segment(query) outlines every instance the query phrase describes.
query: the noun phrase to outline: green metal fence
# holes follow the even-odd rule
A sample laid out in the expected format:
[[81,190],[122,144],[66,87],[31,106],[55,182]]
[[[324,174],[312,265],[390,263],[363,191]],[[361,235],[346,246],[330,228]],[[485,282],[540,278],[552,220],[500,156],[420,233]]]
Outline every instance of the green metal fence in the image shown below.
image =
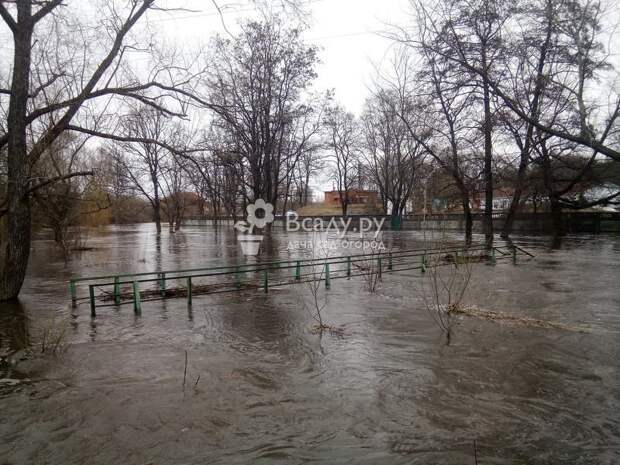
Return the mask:
[[391,273],[400,271],[417,270],[424,273],[429,265],[429,258],[434,257],[433,263],[437,266],[446,265],[457,265],[464,260],[483,261],[493,264],[502,259],[511,259],[515,264],[520,256],[534,256],[522,248],[515,246],[486,247],[483,243],[466,247],[459,246],[404,250],[396,250],[330,257],[305,258],[259,263],[239,263],[224,266],[118,274],[74,278],[69,281],[71,299],[74,306],[81,302],[89,302],[91,314],[95,318],[97,308],[132,304],[136,313],[141,313],[142,302],[175,297],[185,297],[190,306],[195,295],[237,291],[251,289],[262,289],[266,294],[271,287],[297,284],[316,280],[325,281],[325,288],[330,288],[332,279],[345,279],[377,273],[380,278],[384,272]]

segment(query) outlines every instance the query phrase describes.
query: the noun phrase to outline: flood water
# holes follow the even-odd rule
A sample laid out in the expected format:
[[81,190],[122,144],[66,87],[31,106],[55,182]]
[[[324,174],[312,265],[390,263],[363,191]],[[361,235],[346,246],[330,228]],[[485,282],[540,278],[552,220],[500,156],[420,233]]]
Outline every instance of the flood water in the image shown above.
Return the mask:
[[[196,296],[190,309],[184,298],[143,303],[142,314],[136,317],[130,305],[101,308],[93,320],[86,302],[72,310],[66,282],[71,276],[223,265],[242,259],[231,230],[192,226],[157,239],[152,224],[92,230],[87,244],[94,249],[82,252],[66,265],[45,234],[34,242],[28,278],[19,304],[0,307],[0,464],[304,464],[475,464],[474,445],[479,464],[619,464],[620,455],[620,236],[570,236],[555,250],[547,237],[517,237],[515,241],[537,255],[534,260],[475,266],[466,302],[482,310],[556,323],[555,327],[462,315],[454,319],[450,345],[425,308],[422,285],[427,276],[416,270],[383,275],[382,285],[373,293],[367,291],[361,278],[334,280],[325,295],[324,319],[338,332],[315,333],[310,291],[303,285],[235,293]],[[304,238],[275,230],[265,246],[269,258],[289,259],[288,241]],[[422,244],[420,232],[384,233],[394,246],[413,248]],[[53,334],[61,334],[62,354],[39,353]]]

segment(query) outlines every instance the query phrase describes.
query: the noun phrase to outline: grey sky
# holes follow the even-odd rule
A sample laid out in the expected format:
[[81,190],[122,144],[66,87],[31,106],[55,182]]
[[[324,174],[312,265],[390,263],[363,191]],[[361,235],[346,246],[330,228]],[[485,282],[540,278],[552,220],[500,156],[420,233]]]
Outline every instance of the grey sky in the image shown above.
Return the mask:
[[[322,62],[318,70],[317,89],[335,88],[337,100],[353,113],[359,113],[367,94],[367,86],[371,83],[375,65],[379,65],[389,58],[390,42],[377,33],[387,29],[387,24],[404,22],[409,0],[310,0],[305,2],[305,7],[312,15],[303,19],[310,25],[306,35],[307,40],[323,48],[320,54]],[[178,0],[177,4],[182,4],[187,8],[201,11],[195,13],[183,12],[151,14],[151,24],[161,30],[165,40],[183,47],[191,48],[191,44],[206,43],[214,33],[225,33],[222,19],[210,0]],[[230,7],[223,6],[223,18],[227,28],[234,33],[238,21],[257,13],[253,3],[247,0],[239,0]],[[232,1],[228,1],[221,5],[232,5]]]

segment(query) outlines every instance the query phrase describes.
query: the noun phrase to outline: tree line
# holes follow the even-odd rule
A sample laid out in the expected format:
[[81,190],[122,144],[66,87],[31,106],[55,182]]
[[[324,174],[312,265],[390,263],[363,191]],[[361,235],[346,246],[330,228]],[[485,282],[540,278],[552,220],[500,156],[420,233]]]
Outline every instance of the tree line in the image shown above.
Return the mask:
[[159,233],[165,218],[173,231],[179,228],[189,201],[195,199],[215,217],[242,215],[246,205],[262,197],[281,213],[312,201],[311,183],[320,175],[329,177],[339,192],[343,215],[347,215],[351,188],[378,190],[384,211],[397,220],[412,202],[428,209],[428,192],[450,191],[456,195],[466,220],[466,239],[472,241],[472,198],[483,192],[486,241],[493,241],[493,195],[499,185],[510,185],[512,197],[501,235],[510,235],[515,216],[534,191],[547,205],[560,232],[562,210],[583,208],[616,201],[618,191],[593,200],[575,194],[581,185],[607,179],[620,159],[617,124],[620,100],[614,86],[616,75],[609,58],[609,30],[605,28],[605,4],[595,0],[466,0],[410,1],[413,21],[386,34],[395,42],[392,64],[378,72],[360,115],[355,115],[339,104],[333,92],[315,90],[320,49],[305,40],[297,2],[287,1],[293,12],[276,14],[264,8],[258,18],[241,22],[238,33],[215,36],[207,47],[186,53],[162,45],[142,27],[150,11],[164,8],[155,0],[95,2],[86,8],[65,0],[0,0],[0,16],[13,39],[12,62],[0,71],[0,135],[1,171],[0,300],[18,296],[27,269],[33,220],[53,229],[55,240],[66,250],[73,230],[83,216],[130,216],[137,211],[136,196],[147,202]]

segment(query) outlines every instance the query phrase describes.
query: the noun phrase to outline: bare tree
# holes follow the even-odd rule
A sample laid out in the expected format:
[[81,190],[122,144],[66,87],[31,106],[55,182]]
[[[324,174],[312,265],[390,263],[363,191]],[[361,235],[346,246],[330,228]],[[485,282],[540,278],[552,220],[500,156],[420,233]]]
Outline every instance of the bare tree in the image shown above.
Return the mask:
[[309,147],[301,156],[295,168],[292,179],[295,191],[296,202],[300,206],[304,206],[308,204],[311,199],[312,193],[310,185],[310,180],[321,172],[325,168],[326,164],[325,158],[321,152],[319,144]]
[[[492,93],[511,111],[538,130],[546,134],[586,148],[615,160],[620,160],[620,153],[609,134],[616,131],[620,100],[615,84],[615,75],[607,73],[610,69],[601,36],[605,33],[615,36],[615,28],[603,30],[606,12],[604,3],[599,0],[566,0],[547,3],[543,0],[537,1],[524,2],[524,11],[530,14],[529,21],[544,22],[546,17],[552,20],[550,43],[563,51],[563,59],[557,62],[563,66],[543,75],[561,92],[557,95],[562,100],[569,98],[574,104],[572,112],[573,122],[569,125],[558,124],[552,120],[541,119],[524,110],[520,104],[521,94],[515,93],[510,79],[506,80],[504,75],[493,75],[484,70],[480,64],[467,59],[461,51],[457,54],[450,53],[439,47],[434,47],[434,52],[484,79]],[[547,43],[546,36],[550,29],[543,27],[527,39],[538,46]],[[447,39],[458,33],[450,26],[441,32]],[[503,33],[508,28],[504,22]]]
[[[80,236],[80,221],[84,213],[99,208],[104,209],[108,205],[103,198],[100,206],[91,205],[86,196],[88,183],[83,182],[82,176],[89,173],[81,168],[85,152],[84,148],[87,138],[83,137],[79,138],[67,133],[56,139],[32,170],[32,175],[40,184],[40,188],[33,192],[34,210],[37,223],[52,230],[55,242],[62,252],[65,260],[69,259],[71,248],[76,246]],[[77,175],[70,177],[66,173],[72,173]]]
[[170,231],[175,232],[180,230],[186,209],[190,200],[188,196],[192,193],[187,192],[188,180],[186,166],[186,162],[176,155],[173,155],[165,161],[164,169],[161,178],[161,183],[165,193],[165,197],[162,205],[169,224]]
[[[472,104],[480,103],[480,130],[483,136],[484,156],[483,171],[485,198],[484,221],[484,230],[487,243],[493,242],[493,139],[494,113],[492,92],[490,80],[500,74],[496,70],[496,64],[503,55],[502,38],[503,27],[510,15],[512,6],[507,2],[496,0],[443,0],[435,3],[429,9],[422,0],[415,2],[420,30],[419,36],[412,40],[405,36],[404,41],[413,44],[426,56],[436,61],[442,61],[452,65],[451,73],[461,75],[461,85],[472,87]],[[478,73],[472,72],[472,68],[476,68]]]
[[414,191],[416,180],[417,171],[424,159],[426,151],[418,141],[412,137],[401,115],[408,121],[412,121],[416,117],[406,113],[417,110],[400,99],[398,93],[389,89],[378,89],[375,95],[367,101],[365,111],[362,117],[364,128],[367,152],[366,156],[373,181],[378,187],[384,203],[385,214],[387,211],[387,203],[391,203],[392,229],[400,228],[400,220]]
[[398,99],[399,103],[396,109],[409,134],[452,180],[461,198],[461,206],[465,219],[465,234],[466,242],[471,242],[473,230],[472,207],[472,193],[477,186],[481,171],[478,148],[481,133],[477,129],[478,114],[475,110],[475,92],[468,84],[468,77],[457,70],[447,60],[438,60],[432,50],[421,47],[421,61],[414,70],[399,68],[394,78],[388,82]]
[[118,142],[117,159],[125,168],[124,174],[132,184],[150,203],[153,209],[153,220],[156,225],[157,234],[161,234],[162,208],[162,199],[166,185],[163,185],[165,178],[165,173],[175,166],[177,173],[180,167],[178,160],[174,155],[174,151],[182,152],[180,129],[179,125],[158,110],[147,106],[141,106],[124,118],[125,122],[122,134],[139,142]]
[[[141,48],[128,45],[130,32],[144,16],[147,11],[155,7],[155,0],[132,0],[125,2],[112,1],[88,6],[94,9],[92,17],[97,17],[98,24],[85,25],[86,17],[77,18],[64,5],[62,13],[58,10],[63,0],[23,0],[12,2],[2,0],[0,4],[0,16],[13,35],[12,74],[7,88],[0,88],[0,97],[9,100],[5,134],[0,135],[0,150],[7,150],[7,190],[2,211],[4,231],[1,238],[2,262],[0,273],[0,300],[15,299],[19,293],[26,273],[31,242],[31,195],[40,187],[31,178],[30,170],[62,133],[69,130],[84,132],[91,135],[115,137],[112,133],[101,130],[98,126],[106,104],[111,106],[110,99],[119,95],[145,103],[172,114],[181,114],[181,110],[165,109],[163,102],[157,98],[164,92],[173,97],[179,86],[172,73],[166,74],[166,83],[158,79],[164,76],[154,72],[146,82],[140,82],[126,70],[126,57]],[[91,44],[97,44],[101,53],[92,53]]]
[[360,158],[360,151],[361,133],[359,125],[353,114],[346,112],[342,107],[335,105],[327,110],[324,122],[324,128],[326,135],[326,146],[330,152],[330,156],[334,169],[332,178],[338,191],[343,216],[347,215],[350,200],[349,195],[350,191],[355,184],[358,165]]
[[212,56],[209,57],[208,74],[204,81],[210,102],[209,106],[217,115],[215,123],[233,143],[229,150],[241,156],[244,172],[239,180],[249,192],[251,202],[261,197],[276,207],[284,185],[297,161],[318,128],[318,124],[311,124],[300,130],[300,121],[310,120],[315,112],[313,107],[303,101],[304,93],[316,76],[317,49],[304,43],[301,29],[285,27],[277,16],[268,16],[265,20],[245,23],[240,34],[232,39],[218,37],[214,42]]

